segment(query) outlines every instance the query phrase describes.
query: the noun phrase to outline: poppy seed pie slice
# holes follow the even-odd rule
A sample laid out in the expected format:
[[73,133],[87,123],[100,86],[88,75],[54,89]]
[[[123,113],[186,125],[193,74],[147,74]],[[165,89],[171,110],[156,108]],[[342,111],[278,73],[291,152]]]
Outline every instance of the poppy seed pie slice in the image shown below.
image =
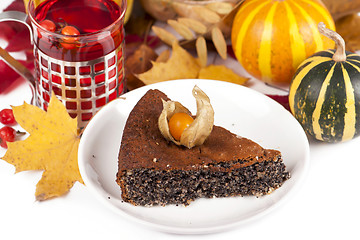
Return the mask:
[[282,185],[291,176],[286,170],[279,151],[264,148],[249,139],[238,136],[219,126],[214,126],[210,135],[202,145],[189,149],[183,146],[178,146],[166,140],[162,135],[158,127],[158,119],[163,107],[162,100],[170,100],[165,94],[158,90],[150,90],[138,101],[128,118],[123,133],[118,160],[118,172],[115,181],[120,185],[122,199],[134,205],[149,206],[157,205],[178,204],[188,205],[192,201],[198,198],[206,198],[253,195],[258,196],[268,194]]

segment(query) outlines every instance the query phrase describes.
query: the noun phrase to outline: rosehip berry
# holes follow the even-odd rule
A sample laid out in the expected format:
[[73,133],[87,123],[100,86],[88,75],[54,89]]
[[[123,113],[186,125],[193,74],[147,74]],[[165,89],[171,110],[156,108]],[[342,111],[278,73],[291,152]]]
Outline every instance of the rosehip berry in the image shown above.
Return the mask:
[[12,127],[6,126],[0,129],[0,146],[4,148],[7,148],[7,142],[14,142],[16,134],[16,129],[15,131]]
[[54,22],[50,20],[46,19],[44,20],[40,23],[40,27],[41,26],[45,29],[51,32],[55,32],[56,30],[56,26]]
[[12,109],[4,109],[0,111],[0,122],[5,125],[15,125],[17,123],[14,117]]
[[63,28],[62,27],[61,34],[69,36],[70,37],[63,37],[62,40],[61,45],[66,49],[74,49],[76,46],[76,42],[80,39],[77,37],[73,37],[80,35],[80,32],[73,26],[68,25]]

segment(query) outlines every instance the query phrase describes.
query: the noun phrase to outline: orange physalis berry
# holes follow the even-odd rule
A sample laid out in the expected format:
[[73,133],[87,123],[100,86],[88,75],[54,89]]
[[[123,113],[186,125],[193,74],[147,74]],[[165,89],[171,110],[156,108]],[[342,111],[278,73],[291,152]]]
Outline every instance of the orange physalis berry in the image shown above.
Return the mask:
[[185,113],[181,112],[180,113],[176,113],[170,118],[169,123],[169,130],[171,134],[175,140],[179,141],[183,132],[194,120],[191,116]]

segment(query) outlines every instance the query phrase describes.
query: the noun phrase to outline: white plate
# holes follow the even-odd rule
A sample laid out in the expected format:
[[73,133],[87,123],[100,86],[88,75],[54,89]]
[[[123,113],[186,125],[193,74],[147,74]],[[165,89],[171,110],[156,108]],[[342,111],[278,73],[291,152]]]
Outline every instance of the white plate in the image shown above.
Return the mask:
[[[207,233],[222,231],[262,216],[284,201],[302,182],[309,164],[309,146],[307,138],[302,128],[292,115],[279,104],[262,94],[242,86],[219,81],[205,80],[189,80],[170,81],[151,85],[134,90],[124,95],[124,99],[118,99],[108,104],[99,111],[89,123],[82,136],[79,148],[79,166],[82,177],[87,187],[106,205],[123,216],[161,231],[184,234]],[[188,107],[192,113],[196,113],[196,104],[191,92],[196,83],[210,98],[215,112],[215,124],[222,126],[239,135],[252,139],[265,148],[271,148],[280,150],[288,170],[291,174],[291,179],[285,182],[283,186],[269,195],[258,198],[254,197],[239,197],[208,199],[199,199],[193,202],[187,207],[170,205],[165,207],[144,207],[136,206],[123,202],[120,195],[120,188],[115,181],[115,177],[118,167],[117,159],[124,126],[130,112],[139,99],[150,89],[160,89],[173,100],[180,101],[183,105]]]

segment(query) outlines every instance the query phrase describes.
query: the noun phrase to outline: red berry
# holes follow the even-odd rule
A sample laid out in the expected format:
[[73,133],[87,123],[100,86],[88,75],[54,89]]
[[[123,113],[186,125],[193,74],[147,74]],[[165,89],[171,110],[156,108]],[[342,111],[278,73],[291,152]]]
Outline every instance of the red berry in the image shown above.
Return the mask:
[[67,25],[69,26],[65,26],[61,31],[61,34],[70,36],[68,37],[63,37],[62,40],[61,45],[66,49],[72,49],[76,47],[76,42],[80,39],[77,37],[73,37],[80,35],[80,33],[75,27],[71,26]]
[[62,34],[65,35],[75,36],[80,35],[80,32],[73,26],[67,25],[69,26],[65,26],[61,31]]
[[4,109],[0,111],[0,122],[5,125],[15,125],[17,123],[14,117],[12,109]]
[[40,27],[41,26],[45,29],[51,32],[55,32],[56,28],[56,26],[54,22],[50,20],[46,19],[44,20],[40,23]]
[[14,142],[16,134],[16,129],[15,131],[12,127],[6,126],[0,129],[0,146],[4,148],[7,148],[7,143],[5,142]]

